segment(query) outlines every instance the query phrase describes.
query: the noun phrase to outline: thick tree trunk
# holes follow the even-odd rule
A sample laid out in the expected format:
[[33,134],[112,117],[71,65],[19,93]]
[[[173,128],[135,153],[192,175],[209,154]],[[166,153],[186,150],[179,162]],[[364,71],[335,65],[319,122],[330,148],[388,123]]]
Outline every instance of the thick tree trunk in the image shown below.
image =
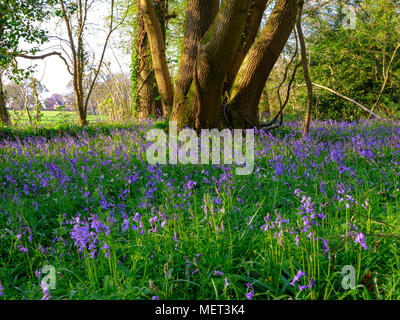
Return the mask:
[[229,70],[227,76],[225,87],[226,92],[229,93],[236,76],[241,66],[246,55],[253,44],[255,40],[260,27],[263,15],[269,1],[270,0],[253,0],[251,2],[246,23],[245,25],[245,29],[242,35],[241,44],[232,62]]
[[[143,18],[142,8],[138,2],[137,7],[137,38],[136,42],[137,50],[137,65],[138,85],[138,89],[139,119],[143,120],[152,117],[159,117],[163,115],[161,100],[156,98],[160,95],[159,94],[154,73],[147,33],[146,34]],[[164,24],[165,26],[165,12],[163,15]],[[159,19],[161,20],[161,15],[159,15]],[[164,42],[165,40],[165,33],[164,35]],[[161,10],[159,10],[160,14]]]
[[[149,37],[151,52],[157,83],[165,104],[166,98],[174,97],[171,119],[177,121],[178,128],[189,126],[197,129],[206,128],[220,128],[229,126],[238,128],[251,127],[258,124],[258,104],[266,81],[287,40],[293,29],[296,20],[297,0],[278,0],[270,17],[258,40],[255,41],[267,0],[188,0],[184,45],[175,92],[171,88],[171,80],[168,70],[160,25],[157,20],[154,7],[151,0],[139,0],[144,8],[143,12],[145,28]],[[228,99],[223,96],[233,81],[232,89]],[[213,18],[218,7],[220,7],[214,19]],[[228,109],[224,108],[226,102]]]
[[0,120],[3,125],[5,125],[9,124],[10,121],[8,111],[6,107],[5,92],[4,94],[3,87],[2,76],[2,72],[0,72]]
[[170,76],[166,57],[164,39],[163,31],[160,24],[155,7],[153,5],[151,0],[140,0],[139,3],[142,9],[143,15],[143,19],[149,42],[155,75],[162,102],[164,116],[167,116],[172,108],[174,92],[172,80]]
[[227,110],[227,113],[230,125],[236,128],[247,128],[259,125],[258,106],[263,89],[271,71],[284,47],[292,31],[296,21],[298,5],[296,0],[278,0],[260,36],[251,48],[245,58],[233,85]]
[[[197,63],[194,69],[193,81],[186,98],[186,104],[192,107],[192,111],[195,115],[195,120],[194,127],[198,130],[202,128],[221,128],[226,126],[222,108],[223,87],[227,72],[239,47],[249,8],[250,0],[228,0],[222,1],[221,6],[212,26],[201,40],[198,47],[198,52]],[[178,127],[193,126],[193,124],[182,122],[181,112],[176,119],[178,123]]]
[[181,91],[183,95],[186,95],[189,89],[193,79],[193,73],[198,52],[198,46],[200,41],[209,29],[213,22],[218,12],[219,6],[219,0],[210,0],[206,1],[202,0],[188,0],[186,18],[184,39],[177,81],[175,89]]
[[192,84],[195,73],[196,60],[198,55],[198,48],[200,41],[209,29],[213,22],[218,12],[219,6],[219,0],[188,0],[185,26],[185,30],[183,46],[177,80],[175,87],[173,109],[171,118],[177,121],[180,127],[187,126],[193,127],[195,123],[197,113],[191,104],[187,103],[187,94]]

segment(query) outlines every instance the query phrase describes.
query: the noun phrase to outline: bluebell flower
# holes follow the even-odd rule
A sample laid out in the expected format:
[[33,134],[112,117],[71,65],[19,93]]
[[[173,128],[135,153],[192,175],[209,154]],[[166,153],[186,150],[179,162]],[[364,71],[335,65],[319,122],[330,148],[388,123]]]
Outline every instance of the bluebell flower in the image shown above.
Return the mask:
[[294,286],[296,282],[297,282],[304,276],[306,276],[306,274],[300,269],[296,275],[294,277],[291,283],[289,284],[293,286]]
[[250,291],[250,292],[245,294],[245,295],[248,300],[252,300],[252,299],[254,295],[254,291]]

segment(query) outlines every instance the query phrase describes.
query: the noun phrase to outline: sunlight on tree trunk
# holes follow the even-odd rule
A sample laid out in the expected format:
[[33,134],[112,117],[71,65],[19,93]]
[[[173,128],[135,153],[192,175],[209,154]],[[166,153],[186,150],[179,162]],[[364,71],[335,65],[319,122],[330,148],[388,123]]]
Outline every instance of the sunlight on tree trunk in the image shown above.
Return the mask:
[[302,3],[299,7],[299,12],[296,24],[296,28],[299,40],[300,46],[301,61],[303,70],[304,79],[306,84],[307,90],[307,103],[304,124],[302,134],[302,138],[304,138],[308,135],[311,119],[311,112],[313,97],[312,83],[309,75],[308,62],[306,50],[306,46],[302,29],[301,20],[302,13],[303,7]]

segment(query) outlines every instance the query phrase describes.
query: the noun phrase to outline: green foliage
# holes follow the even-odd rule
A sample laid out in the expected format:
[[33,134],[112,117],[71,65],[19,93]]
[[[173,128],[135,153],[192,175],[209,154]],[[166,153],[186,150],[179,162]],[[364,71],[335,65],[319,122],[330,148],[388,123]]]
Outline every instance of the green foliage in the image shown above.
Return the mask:
[[[342,1],[323,9],[308,12],[310,18],[307,27],[311,31],[308,44],[311,52],[310,71],[312,81],[326,86],[359,102],[371,109],[379,95],[389,62],[400,37],[399,3],[382,0],[376,1]],[[320,119],[344,119],[351,120],[359,118],[367,114],[352,103],[322,89],[314,89],[319,98],[318,108]],[[400,51],[395,57],[389,73],[389,80],[381,102],[381,111],[392,116],[399,111],[398,106],[400,102]],[[345,29],[342,24],[344,17],[344,4],[356,9],[356,22],[355,29]]]
[[[0,2],[0,69],[12,71],[10,76],[17,80],[25,78],[30,74],[31,69],[25,70],[19,69],[14,60],[15,56],[22,53],[26,53],[35,54],[38,50],[37,45],[43,44],[47,39],[46,32],[35,24],[45,20],[49,15],[49,5],[53,1],[45,0],[6,0]],[[23,42],[34,45],[32,48],[26,51],[21,49],[21,44]]]

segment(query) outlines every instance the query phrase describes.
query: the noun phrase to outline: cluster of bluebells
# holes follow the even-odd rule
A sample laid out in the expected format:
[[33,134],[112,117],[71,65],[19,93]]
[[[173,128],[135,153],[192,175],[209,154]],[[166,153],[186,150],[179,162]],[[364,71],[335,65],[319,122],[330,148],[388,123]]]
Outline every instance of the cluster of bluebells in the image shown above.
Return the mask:
[[[213,274],[217,276],[218,276],[222,277],[226,275],[222,272],[218,270],[215,270]],[[229,282],[227,277],[224,277],[224,281],[225,287],[226,289],[229,285],[230,287],[230,282]]]
[[359,231],[359,229],[356,225],[349,223],[347,223],[348,225],[351,229],[347,231],[346,231],[346,235],[343,235],[341,236],[344,240],[346,237],[347,234],[347,236],[349,239],[354,241],[354,243],[360,244],[360,245],[363,249],[368,250],[369,248],[366,243],[366,239],[364,234],[363,233]]
[[51,294],[50,296],[49,290],[45,283],[43,282],[41,282],[41,286],[40,284],[42,290],[43,296],[41,300],[50,300],[51,298]]
[[301,285],[301,278],[306,277],[307,277],[307,274],[305,273],[300,269],[293,279],[290,283],[291,286],[295,286],[297,284],[300,291],[302,291],[306,289],[313,289],[314,287],[315,282],[313,278],[311,276],[309,282],[307,285]]
[[99,245],[104,253],[106,258],[108,258],[110,254],[109,245],[100,238],[109,236],[111,231],[111,227],[101,221],[97,215],[92,215],[88,218],[84,218],[81,220],[79,216],[74,218],[69,223],[74,226],[70,232],[71,239],[74,241],[74,244],[78,249],[81,254],[85,248],[89,253],[90,258],[94,258],[98,250]]
[[311,197],[306,196],[301,190],[297,189],[294,192],[295,195],[301,198],[301,204],[298,210],[297,219],[293,219],[295,224],[290,224],[290,219],[285,219],[278,213],[275,214],[277,218],[273,219],[269,213],[264,218],[264,224],[260,227],[264,232],[273,231],[273,235],[279,245],[284,246],[282,242],[283,234],[286,233],[294,236],[294,239],[296,246],[300,246],[300,239],[302,235],[309,239],[317,241],[318,240],[322,243],[322,247],[325,254],[331,259],[328,241],[324,238],[316,237],[316,228],[321,227],[321,222],[325,220],[326,216],[323,212],[316,213],[315,205],[312,201]]
[[[197,273],[199,270],[199,261],[201,258],[201,254],[199,253],[195,255],[191,261],[187,256],[184,256],[185,260],[186,258],[185,265],[186,263],[185,274],[186,278],[189,278],[189,274],[193,275]],[[176,234],[175,235],[176,237]]]

